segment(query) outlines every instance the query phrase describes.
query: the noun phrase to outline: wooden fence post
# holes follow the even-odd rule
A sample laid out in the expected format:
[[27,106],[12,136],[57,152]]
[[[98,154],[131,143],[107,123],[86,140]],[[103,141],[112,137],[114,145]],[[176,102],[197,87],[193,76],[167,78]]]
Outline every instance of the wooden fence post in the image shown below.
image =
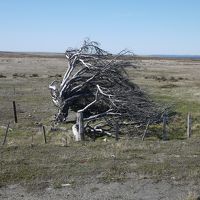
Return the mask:
[[150,122],[150,121],[149,119],[145,129],[144,133],[142,137],[142,141],[144,141],[144,139],[147,133]]
[[96,138],[95,131],[93,129],[92,134],[92,138],[95,143]]
[[9,122],[6,129],[4,140],[2,144],[3,146],[6,142],[7,136],[9,130],[10,122]]
[[45,126],[43,124],[42,126],[44,138],[45,145],[47,142],[46,137],[46,133]]
[[190,138],[191,136],[191,129],[192,121],[190,113],[188,113],[187,118],[187,137]]
[[167,115],[165,112],[163,115],[163,140],[167,140],[167,131],[166,127],[167,123]]
[[17,117],[16,104],[14,100],[13,103],[13,107],[14,115],[15,123],[17,123],[18,122]]
[[78,134],[76,138],[78,139],[76,139],[77,141],[84,140],[85,139],[84,134],[84,127],[83,116],[83,112],[79,112],[78,110],[77,115],[77,124],[76,124],[78,128]]

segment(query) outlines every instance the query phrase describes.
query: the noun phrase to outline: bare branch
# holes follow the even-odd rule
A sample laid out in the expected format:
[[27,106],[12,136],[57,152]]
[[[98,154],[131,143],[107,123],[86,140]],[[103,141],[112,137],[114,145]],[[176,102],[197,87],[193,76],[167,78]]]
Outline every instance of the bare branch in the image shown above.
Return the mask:
[[91,123],[99,120],[107,126],[113,128],[116,122],[122,127],[134,126],[137,129],[146,125],[150,119],[151,124],[156,123],[160,121],[161,112],[157,105],[149,99],[149,97],[134,83],[129,80],[125,67],[129,66],[135,68],[138,60],[131,59],[131,63],[125,59],[125,55],[130,52],[126,50],[121,51],[119,54],[114,56],[101,49],[96,42],[85,41],[80,49],[73,49],[66,51],[67,65],[67,69],[59,86],[57,81],[52,82],[49,86],[54,104],[59,108],[56,120],[59,121],[65,121],[68,115],[69,109],[76,112],[83,112],[83,120]]

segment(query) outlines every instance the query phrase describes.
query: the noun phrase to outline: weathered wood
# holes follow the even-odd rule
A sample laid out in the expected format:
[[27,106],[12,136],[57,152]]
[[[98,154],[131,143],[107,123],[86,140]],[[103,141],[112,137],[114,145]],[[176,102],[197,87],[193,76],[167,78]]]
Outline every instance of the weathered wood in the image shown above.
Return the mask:
[[147,133],[149,127],[150,121],[149,119],[145,129],[144,133],[142,137],[142,141],[144,141],[144,139]]
[[5,145],[8,133],[10,124],[10,122],[9,122],[6,129],[4,140],[2,144],[3,145]]
[[84,134],[84,124],[83,117],[83,113],[82,111],[78,111],[77,114],[77,118],[76,125],[73,125],[72,130],[73,133],[75,137],[75,141],[80,141],[85,139]]
[[191,128],[192,122],[191,115],[192,114],[188,113],[187,118],[187,137],[190,138],[191,136]]
[[80,137],[78,132],[78,128],[77,124],[74,124],[72,127],[72,132],[74,136],[75,140],[76,141],[80,141]]
[[165,112],[163,115],[163,140],[167,140],[167,115]]
[[93,129],[92,134],[92,138],[95,143],[96,138],[95,131]]
[[13,102],[13,109],[15,122],[16,124],[18,122],[17,115],[16,104],[14,100]]
[[45,126],[43,124],[42,128],[43,130],[44,139],[45,145],[47,143],[46,134]]
[[78,126],[79,130],[78,128],[79,132],[79,133],[81,140],[84,140],[85,139],[84,132],[84,125],[83,116],[83,112],[77,112],[78,122],[79,122]]

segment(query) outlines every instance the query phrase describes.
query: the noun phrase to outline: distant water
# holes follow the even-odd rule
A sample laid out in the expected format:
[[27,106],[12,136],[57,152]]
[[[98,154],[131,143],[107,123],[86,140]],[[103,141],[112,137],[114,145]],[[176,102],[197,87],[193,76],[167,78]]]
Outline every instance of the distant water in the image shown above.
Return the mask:
[[[27,56],[38,56],[55,57],[53,56],[59,57],[63,57],[64,55],[64,53],[52,52],[16,52],[4,51],[0,51],[0,55],[19,55],[24,56],[22,55]],[[180,59],[195,59],[200,60],[200,55],[164,55],[160,54],[144,55],[137,55],[136,53],[136,56],[146,57],[159,58],[172,58],[177,59],[175,58]],[[113,55],[115,55],[114,53]]]
[[177,58],[182,59],[186,58],[189,59],[200,59],[200,55],[148,55],[151,57],[156,57],[160,58],[158,57],[163,58],[176,58],[179,59]]

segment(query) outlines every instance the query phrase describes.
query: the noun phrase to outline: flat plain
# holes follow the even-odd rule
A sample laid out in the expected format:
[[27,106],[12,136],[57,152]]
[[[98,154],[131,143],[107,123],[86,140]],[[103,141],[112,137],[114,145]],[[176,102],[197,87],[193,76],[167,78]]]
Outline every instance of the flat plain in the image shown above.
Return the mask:
[[[138,59],[139,68],[126,68],[130,79],[139,85],[155,101],[164,105],[170,105],[177,114],[170,120],[167,127],[169,141],[162,141],[162,125],[152,126],[144,142],[139,138],[122,137],[118,142],[111,138],[100,138],[95,141],[88,141],[76,143],[71,137],[71,123],[61,125],[53,127],[52,120],[57,111],[52,102],[48,86],[53,80],[60,80],[66,69],[66,63],[65,56],[61,54],[36,54],[0,53],[0,157],[0,199],[124,199],[198,199],[200,188],[200,60],[194,59],[170,59],[142,57]],[[192,133],[191,138],[186,138],[186,120],[188,111],[192,117]],[[14,123],[12,101],[16,102],[18,117],[18,123]],[[2,144],[8,122],[10,122],[10,128],[5,146]],[[42,125],[46,126],[47,144],[44,144]],[[73,113],[69,118],[74,119]]]

